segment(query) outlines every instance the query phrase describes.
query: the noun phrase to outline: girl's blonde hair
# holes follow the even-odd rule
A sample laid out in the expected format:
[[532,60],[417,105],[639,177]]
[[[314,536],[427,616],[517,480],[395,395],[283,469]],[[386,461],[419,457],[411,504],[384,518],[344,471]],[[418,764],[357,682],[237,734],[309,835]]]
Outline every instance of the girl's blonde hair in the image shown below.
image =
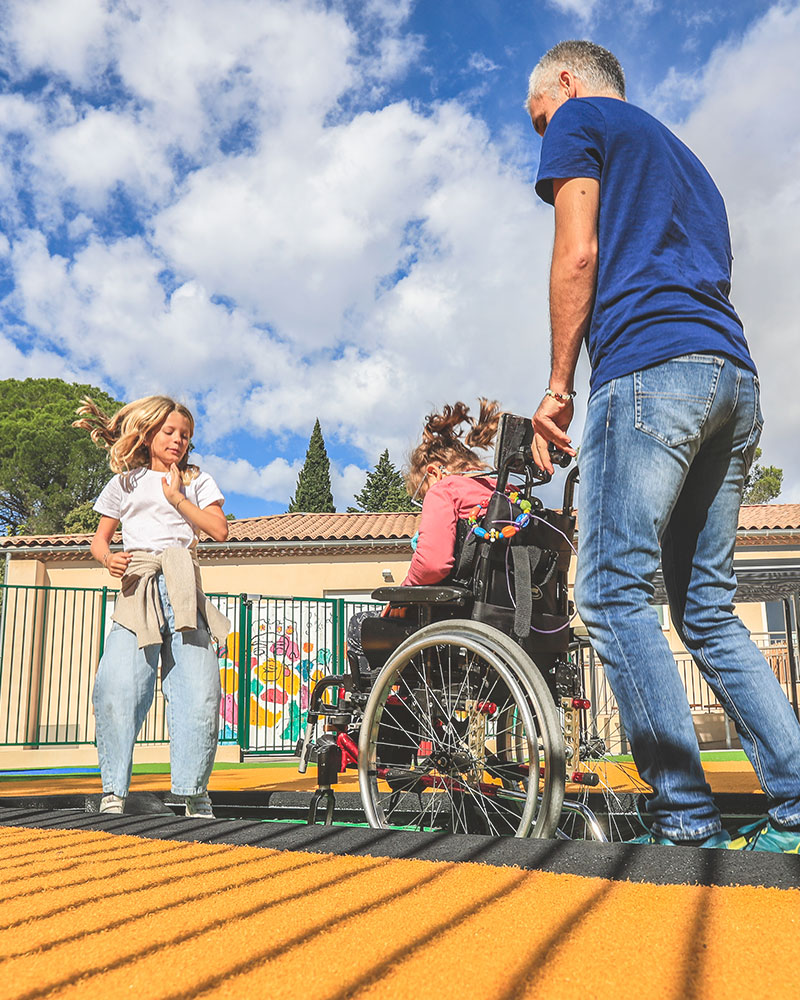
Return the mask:
[[[421,443],[411,452],[406,479],[408,493],[413,495],[420,486],[429,465],[440,465],[453,474],[471,469],[488,469],[489,467],[473,449],[488,449],[496,436],[501,411],[498,402],[480,398],[480,412],[477,419],[470,416],[468,407],[460,401],[442,406],[442,412],[429,414],[426,419]],[[424,490],[420,488],[420,494],[424,496]]]
[[[110,417],[105,413],[88,397],[83,398],[76,412],[82,418],[73,422],[72,426],[87,430],[95,444],[109,451],[109,462],[112,472],[123,473],[150,465],[150,441],[170,414],[176,412],[185,417],[189,424],[190,439],[194,431],[194,418],[187,408],[168,397],[159,395],[145,397],[127,404]],[[178,464],[183,484],[188,485],[199,473],[199,467],[188,463],[189,447]]]

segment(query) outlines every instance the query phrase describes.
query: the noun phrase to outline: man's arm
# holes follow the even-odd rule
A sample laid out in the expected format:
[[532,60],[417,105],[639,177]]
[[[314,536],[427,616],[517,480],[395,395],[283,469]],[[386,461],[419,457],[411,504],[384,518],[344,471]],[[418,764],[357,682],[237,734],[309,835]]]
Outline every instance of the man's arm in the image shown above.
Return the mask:
[[[599,182],[591,177],[553,180],[555,215],[555,235],[550,277],[551,367],[549,386],[555,393],[572,393],[575,369],[582,342],[589,328],[596,289],[598,250],[597,223],[599,204]],[[573,417],[573,402],[560,400],[546,395],[533,417],[535,434],[532,448],[534,460],[539,467],[551,473],[554,469],[546,447],[551,440],[561,451],[576,455],[566,431]]]

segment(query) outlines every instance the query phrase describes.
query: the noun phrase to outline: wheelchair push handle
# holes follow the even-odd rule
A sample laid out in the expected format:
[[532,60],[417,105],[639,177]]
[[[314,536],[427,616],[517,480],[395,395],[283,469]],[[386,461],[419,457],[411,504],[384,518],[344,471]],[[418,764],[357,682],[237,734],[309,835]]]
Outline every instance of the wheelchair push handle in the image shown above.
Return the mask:
[[572,461],[572,456],[560,450],[553,442],[549,442],[548,446],[548,450],[552,463],[562,468],[567,468]]
[[[532,447],[534,433],[532,421],[528,418],[510,413],[502,413],[496,437],[494,465],[498,475],[498,489],[502,491],[505,487],[510,473],[524,474],[530,480],[544,485],[552,479],[550,474],[538,468],[533,458]],[[572,460],[571,456],[560,450],[551,442],[548,446],[549,454],[553,464],[565,469]]]

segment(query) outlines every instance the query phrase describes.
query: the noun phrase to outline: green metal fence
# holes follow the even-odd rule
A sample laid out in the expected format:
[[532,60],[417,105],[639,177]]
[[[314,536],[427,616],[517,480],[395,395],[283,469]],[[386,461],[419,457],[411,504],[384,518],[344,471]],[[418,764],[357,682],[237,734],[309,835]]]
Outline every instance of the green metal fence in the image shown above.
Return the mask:
[[[346,627],[351,614],[375,604],[338,599],[273,597],[249,594],[210,594],[211,598],[228,618],[232,627],[225,641],[217,646],[222,691],[219,734],[221,743],[238,745],[247,754],[291,754],[305,723],[310,687],[324,674],[345,672]],[[0,747],[39,747],[93,744],[95,737],[91,695],[95,672],[110,628],[117,591],[109,588],[55,587],[0,585]],[[711,724],[720,707],[688,656],[675,656],[694,712],[707,715]],[[800,689],[795,668],[796,652],[784,643],[764,650],[796,711]],[[168,741],[164,699],[158,684],[154,702],[139,734],[139,744],[158,744]],[[613,728],[617,707],[599,662],[587,647],[595,689],[593,700]],[[728,746],[732,737],[727,727],[721,737]]]
[[[231,621],[231,632],[217,648],[222,686],[220,713],[220,740],[252,753],[277,754],[291,752],[306,719],[309,687],[320,674],[344,671],[346,625],[350,615],[368,604],[337,599],[289,598],[252,595],[210,594],[211,599]],[[117,592],[108,588],[45,587],[0,584],[0,747],[38,747],[93,744],[95,736],[91,699],[93,680],[111,622]],[[163,695],[158,684],[154,701],[139,735],[139,744],[164,743],[168,738]]]

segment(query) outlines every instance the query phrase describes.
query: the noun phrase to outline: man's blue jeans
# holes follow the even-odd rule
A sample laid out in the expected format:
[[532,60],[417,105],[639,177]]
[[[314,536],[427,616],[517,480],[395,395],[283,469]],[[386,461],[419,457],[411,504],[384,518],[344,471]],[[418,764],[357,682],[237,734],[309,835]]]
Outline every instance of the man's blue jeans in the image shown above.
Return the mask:
[[207,626],[198,613],[198,628],[175,632],[173,613],[162,574],[158,574],[159,593],[165,618],[161,644],[139,647],[134,633],[115,623],[109,634],[96,676],[92,699],[96,718],[96,735],[103,790],[123,797],[127,795],[131,776],[134,743],[153,700],[160,659],[162,690],[165,696],[170,745],[171,785],[174,795],[194,795],[206,791],[217,748],[220,704],[220,684],[219,667]]
[[590,397],[580,454],[579,553],[575,593],[578,610],[607,672],[640,775],[655,791],[648,804],[654,832],[675,839],[703,839],[721,828],[719,814],[704,776],[687,696],[653,604],[653,581],[661,558],[673,624],[700,670],[735,723],[743,746],[772,805],[770,815],[778,825],[800,826],[800,725],[771,669],[732,609],[736,586],[733,557],[743,483],[754,456],[762,425],[757,377],[726,358],[700,354],[677,358],[604,384]]

